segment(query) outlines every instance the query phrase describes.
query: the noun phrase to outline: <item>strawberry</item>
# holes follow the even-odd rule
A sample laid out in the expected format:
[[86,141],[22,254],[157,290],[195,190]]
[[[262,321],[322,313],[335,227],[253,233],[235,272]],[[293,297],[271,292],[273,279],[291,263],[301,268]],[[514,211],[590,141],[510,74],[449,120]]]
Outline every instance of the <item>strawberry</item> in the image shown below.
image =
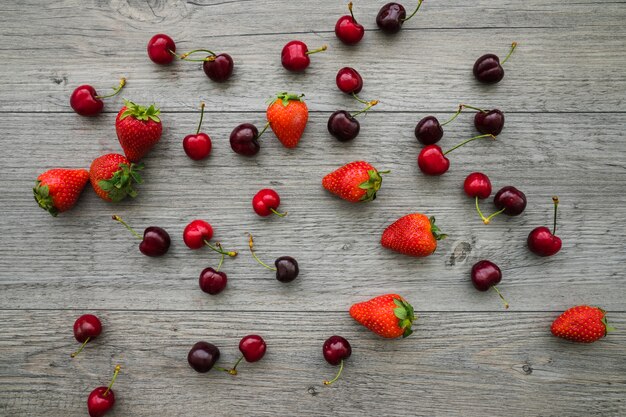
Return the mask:
[[303,95],[297,95],[284,92],[278,94],[268,107],[266,115],[271,128],[283,145],[288,148],[295,148],[297,145],[305,129],[308,119],[308,110],[306,105],[302,99]]
[[119,202],[127,196],[134,197],[138,194],[133,187],[133,183],[139,184],[143,182],[137,171],[143,170],[143,164],[137,164],[131,163],[125,156],[118,154],[106,154],[95,159],[92,163],[90,168],[89,177],[92,185],[98,196],[106,201]]
[[162,125],[159,117],[160,111],[152,105],[147,108],[126,100],[125,105],[118,113],[115,123],[117,136],[127,158],[132,162],[139,162],[159,140],[162,132]]
[[413,321],[416,319],[413,307],[399,295],[395,294],[386,294],[374,298],[368,301],[354,304],[350,309],[350,315],[358,322],[380,336],[386,338],[408,337],[412,332],[411,327]]
[[382,246],[407,255],[417,257],[423,257],[431,255],[437,249],[437,241],[445,238],[447,235],[441,233],[440,229],[435,224],[435,218],[426,216],[419,213],[414,213],[403,216],[386,228],[382,235],[381,242]]
[[71,209],[76,203],[86,184],[89,179],[89,174],[87,170],[83,169],[51,169],[38,176],[33,190],[35,199],[41,208],[48,211],[52,216],[56,216],[61,212]]
[[604,310],[599,308],[585,305],[570,308],[560,315],[551,325],[551,331],[554,336],[581,343],[591,343],[604,337],[610,331],[615,330],[607,322]]
[[326,175],[322,180],[322,184],[325,189],[345,200],[351,202],[366,202],[374,200],[382,182],[381,174],[389,173],[389,171],[378,171],[370,164],[364,161],[355,161],[345,165],[338,169]]

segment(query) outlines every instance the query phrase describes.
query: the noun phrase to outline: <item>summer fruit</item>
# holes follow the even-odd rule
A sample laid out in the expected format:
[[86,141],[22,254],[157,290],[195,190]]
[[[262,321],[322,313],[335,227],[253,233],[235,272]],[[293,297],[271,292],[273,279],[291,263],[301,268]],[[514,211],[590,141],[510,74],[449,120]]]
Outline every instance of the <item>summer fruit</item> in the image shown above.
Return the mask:
[[473,140],[489,137],[495,139],[495,136],[488,134],[473,137],[464,141],[445,152],[437,145],[429,145],[424,147],[420,152],[417,159],[418,165],[420,169],[424,174],[432,176],[438,176],[444,174],[449,169],[450,161],[445,155]]
[[268,269],[276,272],[276,279],[281,282],[286,283],[293,281],[299,275],[299,267],[297,261],[293,258],[289,256],[282,256],[276,259],[274,263],[275,267],[271,267],[260,260],[254,251],[254,243],[253,236],[249,234],[249,248],[253,257],[259,264]]
[[297,95],[284,92],[278,94],[267,109],[266,116],[272,130],[283,145],[288,148],[295,148],[297,145],[305,129],[308,119],[308,110],[306,104],[302,99],[303,95]]
[[160,227],[152,226],[146,228],[142,236],[132,228],[120,217],[113,214],[112,219],[119,222],[137,238],[141,240],[139,247],[140,252],[147,256],[154,257],[158,257],[167,253],[171,244],[171,240],[169,235],[166,230]]
[[508,54],[502,62],[500,62],[499,57],[493,54],[486,54],[477,59],[473,67],[473,73],[475,78],[482,83],[491,84],[498,83],[504,76],[504,70],[502,66],[509,58],[517,46],[517,42],[513,42],[510,50]]
[[260,216],[265,217],[274,214],[280,217],[284,217],[288,212],[282,213],[278,212],[277,210],[280,204],[280,198],[277,192],[271,189],[263,189],[256,193],[252,200],[252,205],[255,212]]
[[475,199],[475,204],[476,210],[484,224],[489,224],[492,218],[500,213],[497,212],[487,217],[484,216],[479,207],[479,199],[487,199],[491,194],[492,188],[490,180],[485,174],[478,172],[473,172],[467,176],[464,182],[464,190],[467,195]]
[[221,293],[225,288],[227,284],[227,275],[223,272],[214,269],[214,268],[209,267],[202,270],[199,279],[199,285],[202,291],[211,295],[215,295]]
[[503,112],[497,109],[489,110],[484,110],[473,106],[463,105],[466,108],[477,110],[474,119],[474,124],[478,132],[485,134],[490,134],[496,136],[500,134],[504,126],[505,119]]
[[89,172],[84,169],[64,169],[59,168],[46,171],[38,176],[33,189],[34,197],[40,207],[48,212],[53,216],[57,216],[59,213],[67,211],[74,207],[83,190],[89,179]]
[[81,85],[74,90],[70,98],[70,104],[73,110],[78,114],[84,116],[94,116],[102,112],[104,105],[102,99],[112,97],[118,94],[125,85],[127,79],[121,78],[119,86],[113,88],[114,92],[111,94],[102,96],[98,95],[94,87],[90,85]]
[[393,2],[385,4],[379,11],[376,20],[377,25],[382,31],[388,34],[394,34],[400,31],[404,22],[412,18],[417,12],[422,4],[423,0],[419,0],[417,7],[409,17],[406,17],[406,9],[400,4]]
[[175,56],[176,46],[173,40],[168,36],[164,34],[155,34],[149,41],[147,47],[148,56],[154,63],[162,65],[170,64],[174,60]]
[[368,202],[374,200],[379,189],[382,183],[382,178],[381,174],[386,174],[391,171],[379,171],[366,161],[354,161],[343,166],[325,176],[322,180],[322,184],[325,189],[345,200],[351,202]]
[[114,369],[114,374],[110,383],[108,386],[101,386],[94,389],[90,394],[87,400],[87,404],[88,412],[90,417],[100,417],[106,414],[115,404],[115,395],[112,389],[111,389],[120,371],[120,366],[118,365]]
[[504,304],[505,308],[509,309],[509,305],[496,286],[502,279],[502,274],[500,268],[493,262],[486,260],[481,260],[473,265],[471,272],[471,280],[475,288],[480,291],[488,291],[491,287],[497,292]]
[[137,196],[137,191],[133,188],[133,184],[141,184],[143,181],[138,171],[143,170],[143,164],[139,164],[131,163],[125,156],[118,154],[106,154],[95,159],[90,166],[89,177],[91,184],[97,195],[105,201],[118,202],[129,196],[133,198]]
[[196,371],[200,373],[205,373],[212,369],[217,361],[219,360],[220,352],[216,346],[210,343],[203,341],[199,341],[193,345],[189,352],[187,357],[189,365]]
[[332,113],[328,120],[327,127],[328,130],[331,135],[341,142],[346,142],[354,139],[359,134],[360,128],[360,124],[356,117],[357,116],[368,111],[368,110],[379,102],[377,100],[373,100],[362,110],[352,114],[344,110],[338,110]]
[[348,67],[344,67],[339,70],[336,76],[336,82],[338,89],[347,94],[354,95],[358,94],[361,90],[363,86],[363,80],[360,74],[354,68]]
[[203,220],[197,219],[188,223],[183,232],[183,239],[186,246],[193,250],[202,248],[203,246],[207,246],[212,250],[222,255],[232,257],[238,256],[236,251],[225,251],[219,243],[214,246],[209,242],[213,236],[213,228],[209,223]]
[[260,151],[260,145],[258,141],[259,137],[264,133],[269,126],[269,121],[265,126],[263,130],[259,133],[257,128],[253,124],[247,123],[241,124],[234,128],[230,135],[230,143],[231,147],[235,153],[245,156],[254,156]]
[[417,124],[415,128],[415,136],[419,142],[425,145],[429,145],[437,143],[443,136],[444,131],[442,127],[453,121],[461,112],[464,105],[460,105],[456,113],[444,123],[440,123],[436,117],[432,116],[427,116],[421,119]]
[[283,48],[281,54],[281,60],[283,67],[290,71],[297,72],[304,71],[310,64],[310,60],[309,55],[327,50],[326,45],[314,50],[309,51],[307,45],[303,42],[296,40],[287,43]]
[[446,238],[448,235],[441,233],[440,229],[436,226],[434,217],[428,217],[419,213],[411,213],[400,218],[386,228],[383,233],[381,239],[382,246],[392,250],[409,256],[418,257],[425,257],[434,253],[437,247],[437,241]]
[[607,332],[616,330],[608,324],[606,317],[605,311],[597,307],[583,305],[570,308],[560,315],[551,325],[551,331],[553,335],[571,341],[581,343],[592,343],[606,336]]
[[74,336],[78,342],[82,344],[78,350],[70,355],[72,358],[76,357],[84,348],[88,342],[94,339],[102,333],[102,325],[99,319],[94,315],[90,314],[86,314],[81,316],[74,322],[73,329]]
[[159,117],[160,111],[152,105],[147,108],[126,100],[125,105],[118,113],[115,123],[116,131],[119,141],[126,156],[131,162],[137,162],[142,159],[159,140],[162,133],[162,124]]
[[344,338],[340,336],[334,335],[327,339],[324,343],[322,349],[323,356],[328,363],[334,366],[340,365],[339,371],[333,379],[324,381],[324,385],[329,385],[338,380],[342,372],[344,365],[344,361],[350,357],[352,352],[350,343]]
[[183,148],[188,157],[194,160],[202,160],[209,156],[212,146],[210,137],[207,134],[199,132],[202,124],[205,106],[204,101],[201,104],[201,114],[199,123],[195,134],[187,135],[183,140]]
[[540,256],[552,256],[560,251],[562,244],[561,239],[555,235],[556,231],[557,211],[559,200],[557,196],[553,197],[554,209],[554,217],[553,230],[551,231],[546,227],[537,227],[530,232],[527,239],[528,248],[534,253]]
[[[208,78],[216,82],[224,82],[229,79],[233,72],[234,66],[234,62],[232,58],[229,54],[223,53],[217,54],[207,49],[197,49],[181,54],[179,59],[192,62],[203,62],[203,69]],[[207,56],[201,59],[189,58],[189,55],[200,53],[208,54]]]
[[357,44],[364,37],[365,28],[355,20],[352,9],[353,4],[349,1],[348,8],[351,15],[345,15],[339,18],[335,26],[335,34],[344,44],[351,45]]
[[352,305],[349,312],[351,317],[361,324],[381,337],[387,338],[408,337],[412,332],[411,325],[415,319],[414,310],[412,306],[400,296],[396,294],[386,294],[374,298],[370,300]]
[[516,216],[522,213],[526,206],[527,202],[525,194],[516,188],[511,186],[505,186],[498,191],[494,197],[494,204],[499,211],[497,214],[503,213],[510,216]]
[[262,359],[266,352],[267,347],[265,341],[260,335],[246,335],[240,340],[239,349],[241,351],[242,355],[231,369],[226,371],[232,375],[238,375],[237,367],[243,359],[250,363],[256,362]]

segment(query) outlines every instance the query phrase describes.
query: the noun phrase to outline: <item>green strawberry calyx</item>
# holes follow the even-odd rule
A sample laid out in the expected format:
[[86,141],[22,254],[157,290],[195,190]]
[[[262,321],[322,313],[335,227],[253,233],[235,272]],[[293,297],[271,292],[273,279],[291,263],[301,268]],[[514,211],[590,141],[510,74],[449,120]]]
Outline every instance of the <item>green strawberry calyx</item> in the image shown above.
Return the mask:
[[412,305],[407,302],[403,299],[395,298],[394,303],[397,307],[393,309],[394,314],[398,319],[398,326],[405,331],[401,337],[405,338],[412,334],[413,332],[411,328],[413,322],[416,318]]
[[271,104],[276,103],[274,102],[280,101],[285,108],[288,105],[290,101],[298,101],[303,102],[303,100],[304,94],[296,95],[298,94],[293,94],[286,92],[282,92],[275,95],[277,96],[269,98]]
[[[606,316],[604,314],[601,320],[601,321],[605,327],[605,335],[609,332],[615,331],[616,329],[608,323]],[[602,311],[603,315],[605,312],[604,310],[600,309]]]
[[387,174],[391,171],[378,171],[374,169],[368,171],[369,179],[358,186],[361,189],[366,190],[366,194],[361,198],[361,202],[366,202],[374,200],[377,192],[380,188],[382,183],[382,178],[381,174]]
[[33,189],[34,197],[40,207],[45,210],[49,212],[52,216],[56,217],[59,213],[58,209],[54,205],[52,197],[49,194],[49,187],[46,185],[41,183],[41,181],[37,180],[34,188]]
[[435,223],[435,217],[431,216],[429,219],[431,226],[431,232],[435,238],[437,240],[441,240],[447,238],[447,234],[441,232],[441,230]]
[[138,172],[145,167],[142,163],[137,164],[131,163],[130,165],[121,163],[119,165],[119,170],[114,173],[110,179],[106,180],[100,180],[97,185],[103,190],[107,192],[109,198],[114,202],[118,202],[129,196],[133,198],[137,196],[137,192],[133,187],[133,183],[140,184],[144,182]]
[[121,115],[120,120],[126,119],[124,118],[131,116],[136,119],[142,121],[147,121],[151,120],[157,123],[160,123],[160,118],[158,117],[160,113],[160,109],[155,108],[154,104],[152,104],[148,107],[138,105],[133,102],[128,100],[124,100],[126,109]]

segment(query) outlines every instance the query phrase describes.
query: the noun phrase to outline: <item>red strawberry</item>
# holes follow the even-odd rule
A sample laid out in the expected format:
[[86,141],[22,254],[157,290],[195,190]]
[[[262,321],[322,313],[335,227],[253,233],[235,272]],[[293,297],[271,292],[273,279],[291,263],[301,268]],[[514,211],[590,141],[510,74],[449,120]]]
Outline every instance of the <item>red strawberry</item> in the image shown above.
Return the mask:
[[447,235],[441,233],[440,229],[435,224],[435,218],[426,216],[419,213],[414,213],[403,216],[386,228],[382,235],[381,242],[382,246],[407,255],[417,257],[423,257],[431,255],[437,249],[437,241],[445,238]]
[[416,319],[413,307],[400,296],[396,294],[386,294],[374,298],[368,301],[355,304],[350,308],[350,315],[358,322],[380,336],[386,338],[396,338],[400,336],[406,337],[412,334],[411,326],[413,321]]
[[375,199],[382,182],[381,174],[389,173],[389,171],[378,171],[370,164],[364,161],[355,161],[345,165],[338,169],[326,175],[322,180],[322,184],[325,189],[347,201],[354,202],[367,202]]
[[126,100],[125,105],[118,114],[115,123],[117,136],[127,158],[132,162],[139,162],[159,140],[162,132],[162,125],[159,117],[160,111],[152,105],[147,108]]
[[585,305],[570,308],[560,315],[552,324],[551,331],[554,336],[581,343],[591,343],[604,337],[610,331],[615,330],[607,322],[604,310],[599,308]]
[[119,202],[127,196],[134,197],[138,194],[133,187],[133,183],[139,184],[143,182],[137,171],[143,170],[143,164],[137,164],[131,163],[125,156],[118,154],[106,154],[95,159],[92,163],[90,169],[89,176],[92,186],[99,197],[106,201]]
[[277,95],[268,108],[266,113],[267,119],[274,133],[285,147],[292,148],[296,147],[305,129],[308,119],[308,110],[306,105],[302,99],[303,95],[297,95],[284,92]]
[[58,213],[66,211],[72,208],[76,203],[86,184],[89,179],[89,174],[87,170],[83,169],[51,169],[38,176],[33,190],[35,199],[41,208],[48,211],[53,216],[57,216]]

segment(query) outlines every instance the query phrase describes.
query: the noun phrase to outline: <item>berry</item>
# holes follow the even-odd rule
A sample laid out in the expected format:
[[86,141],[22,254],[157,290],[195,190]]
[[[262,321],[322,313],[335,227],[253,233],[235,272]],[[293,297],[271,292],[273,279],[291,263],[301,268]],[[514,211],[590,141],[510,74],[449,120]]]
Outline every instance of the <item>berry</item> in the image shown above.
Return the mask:
[[388,338],[407,337],[412,333],[411,325],[416,318],[413,307],[400,296],[396,294],[386,294],[374,298],[368,301],[354,304],[349,311],[351,317],[361,324],[381,337]]
[[389,173],[389,171],[379,171],[366,161],[354,161],[343,166],[325,176],[322,180],[322,184],[325,189],[345,200],[351,202],[366,202],[374,200],[382,182],[381,174]]
[[106,154],[95,159],[90,166],[89,179],[94,190],[99,197],[106,201],[113,202],[118,202],[122,200],[127,196],[136,197],[137,193],[133,186],[136,183],[140,185],[143,181],[138,171],[143,170],[143,164],[135,164],[130,162],[125,156],[118,154]]
[[84,169],[61,169],[59,168],[46,171],[38,176],[33,189],[34,197],[40,207],[48,212],[53,216],[57,216],[59,213],[67,211],[74,207],[84,188],[89,179],[89,172]]
[[435,224],[435,218],[426,216],[419,213],[414,213],[403,216],[387,227],[382,234],[381,241],[382,246],[395,251],[409,256],[420,257],[425,257],[431,255],[437,249],[437,241],[443,239],[448,236],[443,234]]
[[606,336],[607,332],[616,330],[608,324],[606,317],[605,311],[597,307],[585,305],[580,305],[567,310],[558,317],[551,325],[551,331],[554,336],[575,342],[582,343],[592,343]]
[[278,94],[267,109],[266,116],[272,130],[283,145],[288,148],[295,148],[297,145],[305,129],[308,119],[308,110],[306,104],[302,99],[303,95],[297,95],[284,92]]
[[137,162],[143,158],[160,139],[162,132],[162,124],[159,117],[160,111],[152,105],[147,108],[126,100],[125,105],[119,112],[116,118],[115,124],[117,136],[127,158],[132,162]]

